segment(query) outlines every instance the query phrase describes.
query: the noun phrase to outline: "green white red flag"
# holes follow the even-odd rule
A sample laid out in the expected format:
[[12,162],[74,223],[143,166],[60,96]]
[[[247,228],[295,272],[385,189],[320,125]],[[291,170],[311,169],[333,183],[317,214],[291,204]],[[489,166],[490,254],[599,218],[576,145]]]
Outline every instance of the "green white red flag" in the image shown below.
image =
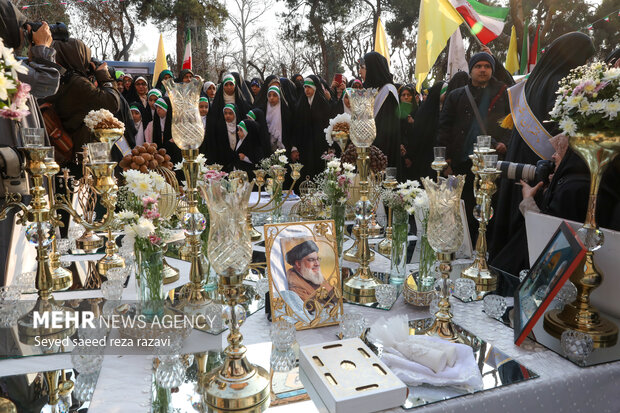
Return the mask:
[[192,70],[192,62],[191,41],[191,32],[188,28],[186,35],[185,44],[185,49],[183,61],[182,69],[187,69]]
[[482,44],[487,44],[499,36],[502,32],[506,20],[509,13],[509,8],[489,6],[481,3],[475,0],[450,0],[451,3],[463,18],[473,33],[479,39]]

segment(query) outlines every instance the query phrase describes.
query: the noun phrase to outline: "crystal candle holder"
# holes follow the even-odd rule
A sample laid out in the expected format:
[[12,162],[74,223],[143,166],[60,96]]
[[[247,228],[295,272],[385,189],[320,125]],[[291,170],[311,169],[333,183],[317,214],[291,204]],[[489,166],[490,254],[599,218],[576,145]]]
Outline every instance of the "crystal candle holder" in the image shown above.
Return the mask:
[[108,143],[102,142],[87,143],[88,152],[90,163],[95,164],[105,163],[110,161],[110,148]]
[[484,171],[489,172],[491,172],[497,170],[498,155],[496,154],[492,154],[490,155],[483,155],[483,159]]
[[397,285],[389,284],[380,284],[375,287],[375,296],[380,307],[389,308],[393,305],[397,298],[398,289]]
[[22,138],[24,147],[28,148],[35,147],[42,147],[45,142],[45,130],[42,128],[22,128]]
[[483,305],[484,311],[489,317],[497,319],[501,319],[506,311],[507,306],[505,298],[497,295],[486,295],[483,300]]
[[594,345],[592,337],[588,334],[583,332],[572,330],[566,330],[561,335],[561,346],[564,353],[568,358],[582,364],[587,359],[594,349]]
[[101,286],[102,295],[106,300],[111,301],[119,301],[121,298],[123,290],[123,284],[119,281],[115,281],[109,280],[103,282]]
[[458,298],[462,300],[468,300],[472,298],[476,291],[476,285],[474,281],[470,279],[460,278],[455,281],[454,286],[454,295]]
[[345,339],[359,337],[365,332],[366,326],[366,321],[362,315],[357,313],[346,313],[341,316],[339,327],[340,329],[340,335],[342,339]]
[[490,150],[491,142],[492,140],[490,135],[481,135],[477,136],[477,143],[478,151],[481,152],[486,152]]

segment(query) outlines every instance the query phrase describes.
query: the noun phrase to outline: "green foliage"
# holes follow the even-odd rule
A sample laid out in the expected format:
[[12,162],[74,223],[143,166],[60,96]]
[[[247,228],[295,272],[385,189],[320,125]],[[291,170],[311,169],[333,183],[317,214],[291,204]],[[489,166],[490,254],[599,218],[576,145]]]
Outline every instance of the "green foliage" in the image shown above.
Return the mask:
[[597,20],[602,19],[612,13],[609,22],[601,21],[593,25],[594,30],[593,32],[594,40],[597,50],[597,55],[600,59],[604,59],[609,54],[616,48],[618,47],[618,40],[620,33],[620,17],[617,13],[617,10],[620,10],[620,0],[603,0],[601,4],[598,7],[592,20]]
[[140,16],[143,18],[149,18],[162,29],[168,27],[171,21],[176,21],[181,19],[187,22],[191,22],[199,20],[203,20],[206,26],[221,27],[228,16],[228,13],[225,6],[217,0],[178,0],[174,1],[164,0],[142,0],[140,7]]

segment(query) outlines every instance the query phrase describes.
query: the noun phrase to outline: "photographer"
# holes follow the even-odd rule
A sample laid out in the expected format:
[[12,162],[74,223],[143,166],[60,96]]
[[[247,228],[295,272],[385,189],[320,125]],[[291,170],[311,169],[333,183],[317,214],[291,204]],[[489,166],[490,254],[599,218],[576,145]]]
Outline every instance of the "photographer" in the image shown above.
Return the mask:
[[[91,51],[80,39],[71,38],[64,42],[54,42],[53,46],[57,53],[57,61],[66,71],[62,77],[60,86],[57,93],[45,100],[52,104],[61,121],[63,128],[72,138],[74,150],[79,151],[83,145],[92,141],[92,134],[83,121],[90,110],[106,109],[113,113],[118,113],[120,106],[120,95],[117,90],[115,82],[110,75],[106,63],[97,65],[91,61]],[[95,77],[96,85],[88,79],[90,75]],[[81,175],[79,168],[74,167],[77,176]]]
[[[44,21],[37,30],[33,31],[31,26],[27,24],[25,16],[9,0],[0,0],[0,36],[5,46],[17,50],[28,40],[28,60],[21,65],[26,69],[25,73],[16,73],[19,81],[27,83],[31,88],[26,104],[30,113],[18,121],[0,117],[0,204],[4,204],[5,192],[18,193],[27,197],[29,193],[28,181],[24,171],[23,158],[16,148],[22,145],[20,129],[25,127],[36,128],[42,128],[44,123],[35,98],[40,98],[54,94],[58,90],[60,76],[59,67],[55,63],[55,51],[50,48],[52,37],[49,26]],[[0,285],[4,286],[8,252],[13,230],[14,212],[9,212],[4,220],[0,221],[0,276]]]
[[[568,139],[565,135],[559,134],[549,140],[556,152],[551,156],[555,164],[555,170],[549,177],[549,185],[545,187],[543,180],[534,185],[521,180],[523,198],[519,205],[520,212],[524,215],[526,211],[539,212],[569,220],[582,222],[586,215],[590,184],[590,176],[588,168],[583,160],[573,151],[569,148]],[[603,177],[599,192],[597,214],[597,221],[601,227],[618,230],[620,226],[617,215],[620,202],[620,194],[614,189],[620,186],[619,172],[612,166]],[[529,268],[526,228],[523,226],[514,233],[492,261],[492,265],[516,275],[521,269]]]

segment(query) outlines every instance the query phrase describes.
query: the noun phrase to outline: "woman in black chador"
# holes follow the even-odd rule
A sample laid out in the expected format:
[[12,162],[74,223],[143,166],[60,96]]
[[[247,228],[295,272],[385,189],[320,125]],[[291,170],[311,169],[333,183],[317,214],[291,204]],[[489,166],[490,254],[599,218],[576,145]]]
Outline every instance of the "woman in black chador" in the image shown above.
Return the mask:
[[[552,42],[547,51],[536,65],[529,77],[525,86],[525,97],[533,115],[541,122],[551,119],[549,113],[553,108],[559,81],[568,74],[570,70],[586,63],[595,51],[591,39],[583,33],[573,32],[561,36]],[[490,234],[489,253],[491,262],[510,241],[511,237],[519,231],[525,224],[523,217],[519,212],[519,204],[522,200],[521,187],[502,176],[499,187],[497,204]],[[528,145],[523,139],[515,126],[512,133],[506,156],[506,161],[529,164],[534,164],[541,159]],[[557,131],[549,130],[550,134],[554,135]]]
[[401,140],[400,124],[398,116],[399,112],[399,102],[398,93],[393,83],[393,77],[389,70],[388,64],[386,58],[375,51],[367,53],[364,57],[364,65],[365,69],[364,84],[364,88],[378,88],[379,92],[375,99],[374,112],[377,133],[373,145],[377,146],[388,158],[388,166],[397,167],[399,179],[402,179],[402,161],[400,152]]
[[259,136],[259,128],[257,122],[250,120],[244,120],[239,123],[237,130],[237,134],[238,138],[235,150],[235,157],[233,163],[233,168],[237,170],[242,170],[246,172],[251,181],[254,177],[253,170],[256,169],[255,164],[259,163],[262,158]]
[[224,107],[228,104],[234,104],[236,119],[243,120],[250,109],[250,105],[244,98],[235,78],[232,74],[226,74],[223,78],[222,82],[216,93],[207,116],[206,129],[207,140],[201,145],[200,152],[206,155],[208,163],[217,163],[221,165],[225,165],[231,163],[227,156],[223,158],[223,154],[230,154],[229,148],[219,146],[222,142],[226,143],[226,140],[219,140],[214,137],[222,135],[221,131],[226,130],[227,126],[224,117]]
[[320,158],[328,148],[324,130],[328,126],[332,111],[330,104],[326,98],[323,89],[320,79],[316,75],[311,75],[304,80],[304,89],[305,95],[299,98],[295,112],[294,119],[294,125],[296,132],[294,135],[295,143],[290,156],[294,160],[296,148],[298,150],[299,160],[304,166],[303,173],[313,178],[324,169],[324,161]]
[[433,172],[430,165],[434,158],[433,147],[436,146],[437,131],[439,122],[441,89],[445,83],[438,81],[430,89],[427,97],[421,104],[415,115],[412,127],[411,138],[406,144],[406,159],[409,159],[411,163],[411,168],[406,168],[407,179],[418,180],[422,177],[433,176]]

